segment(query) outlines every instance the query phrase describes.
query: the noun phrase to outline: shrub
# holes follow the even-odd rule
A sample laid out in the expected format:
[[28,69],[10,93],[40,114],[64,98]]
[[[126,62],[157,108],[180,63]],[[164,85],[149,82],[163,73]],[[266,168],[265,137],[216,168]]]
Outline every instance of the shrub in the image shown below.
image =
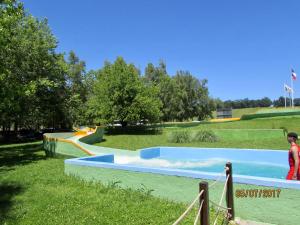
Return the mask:
[[179,130],[177,131],[171,131],[168,135],[168,142],[175,143],[181,143],[200,142],[214,142],[218,141],[218,138],[214,132],[209,130],[200,130],[196,131],[186,130]]
[[177,131],[173,131],[168,134],[168,141],[174,143],[188,143],[192,141],[192,134],[190,130],[179,130]]
[[200,131],[195,131],[193,134],[193,141],[198,142],[214,142],[218,141],[218,138],[214,132],[210,130],[198,130]]

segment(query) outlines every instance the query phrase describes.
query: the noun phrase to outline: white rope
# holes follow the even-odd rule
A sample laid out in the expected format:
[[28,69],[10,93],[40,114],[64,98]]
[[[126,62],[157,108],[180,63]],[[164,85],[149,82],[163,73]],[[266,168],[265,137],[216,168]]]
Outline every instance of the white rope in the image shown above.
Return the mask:
[[194,225],[197,225],[197,223],[199,219],[203,204],[204,200],[202,200],[199,208],[198,212],[194,221]]
[[216,206],[217,206],[221,209],[226,210],[226,211],[231,209],[232,208],[225,207],[214,202],[215,201],[209,200],[210,202]]
[[230,168],[226,167],[225,167],[223,172],[221,173],[220,174],[216,180],[211,184],[210,183],[209,188],[211,188],[219,181],[221,181],[219,180],[223,177],[223,173],[225,170],[225,172]]
[[186,210],[173,224],[174,225],[178,225],[182,220],[188,213],[192,208],[195,204],[201,195],[203,194],[204,190],[203,190],[200,192],[199,193],[195,199],[191,204]]
[[[221,205],[222,202],[226,191],[227,190],[227,186],[228,180],[230,175],[228,175],[226,179],[225,185],[224,186],[222,195],[218,205]],[[217,219],[219,214],[220,208],[219,206],[217,209],[216,215],[217,213],[214,223],[214,225],[218,224],[217,223]]]

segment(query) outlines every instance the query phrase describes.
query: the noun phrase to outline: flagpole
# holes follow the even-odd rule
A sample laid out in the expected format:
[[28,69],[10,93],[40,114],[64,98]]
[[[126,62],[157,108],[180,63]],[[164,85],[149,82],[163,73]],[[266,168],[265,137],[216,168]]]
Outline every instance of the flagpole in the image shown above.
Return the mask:
[[291,98],[292,108],[294,107],[294,95],[293,91],[294,93],[293,82],[293,76],[291,76],[291,85],[292,91],[291,96],[292,100]]
[[286,96],[286,88],[284,83],[284,90],[285,104],[285,109],[287,107]]

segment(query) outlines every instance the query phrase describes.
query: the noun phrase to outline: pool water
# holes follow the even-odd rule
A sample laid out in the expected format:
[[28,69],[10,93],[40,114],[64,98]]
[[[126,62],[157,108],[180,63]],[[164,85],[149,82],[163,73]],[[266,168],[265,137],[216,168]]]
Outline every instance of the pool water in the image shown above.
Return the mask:
[[195,179],[216,180],[220,178],[221,180],[225,178],[224,167],[227,162],[231,162],[233,170],[233,178],[235,183],[251,184],[272,187],[300,189],[300,181],[286,180],[285,177],[289,169],[287,157],[287,151],[279,150],[232,149],[218,148],[171,147],[153,147],[134,152],[121,151],[116,151],[112,154],[106,154],[90,157],[85,157],[74,159],[69,159],[65,161],[66,164],[74,166],[82,166],[95,167],[128,171],[136,173],[148,173],[165,175],[186,177]]
[[[142,159],[138,157],[121,156],[121,157],[115,156],[115,164],[132,165],[138,165],[146,167],[166,168],[175,169],[179,169],[196,171],[207,172],[211,172],[220,173],[224,171],[224,166],[228,160],[221,158],[208,158],[204,160],[174,160],[162,157],[160,157],[149,159]],[[266,162],[260,162],[234,161],[231,160],[233,167],[233,173],[237,175],[242,175],[262,177],[275,178],[284,179],[288,171],[288,167],[278,164],[274,164]]]
[[[258,163],[240,162],[232,162],[234,166],[233,171],[234,174],[243,175],[262,177],[274,178],[285,179],[288,170],[286,167],[274,165]],[[224,169],[224,165],[226,162],[221,163],[223,164],[217,164],[209,166],[197,167],[193,167],[179,168],[182,169],[207,172],[222,172]]]

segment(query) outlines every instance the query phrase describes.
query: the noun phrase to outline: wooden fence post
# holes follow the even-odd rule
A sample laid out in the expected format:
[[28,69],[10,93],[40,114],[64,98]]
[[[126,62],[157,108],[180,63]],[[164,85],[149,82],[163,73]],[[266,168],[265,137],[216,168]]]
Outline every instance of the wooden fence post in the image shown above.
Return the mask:
[[226,178],[229,174],[228,182],[227,185],[226,198],[227,207],[231,209],[228,210],[229,216],[228,220],[234,220],[234,206],[233,191],[233,187],[232,170],[232,166],[231,162],[227,162],[226,165],[226,166],[228,169],[226,171]]
[[202,209],[200,215],[200,224],[203,225],[209,225],[209,197],[208,186],[208,182],[203,181],[199,183],[199,192],[204,191],[202,195],[201,195],[199,199],[199,201],[200,205],[203,200],[203,204]]

